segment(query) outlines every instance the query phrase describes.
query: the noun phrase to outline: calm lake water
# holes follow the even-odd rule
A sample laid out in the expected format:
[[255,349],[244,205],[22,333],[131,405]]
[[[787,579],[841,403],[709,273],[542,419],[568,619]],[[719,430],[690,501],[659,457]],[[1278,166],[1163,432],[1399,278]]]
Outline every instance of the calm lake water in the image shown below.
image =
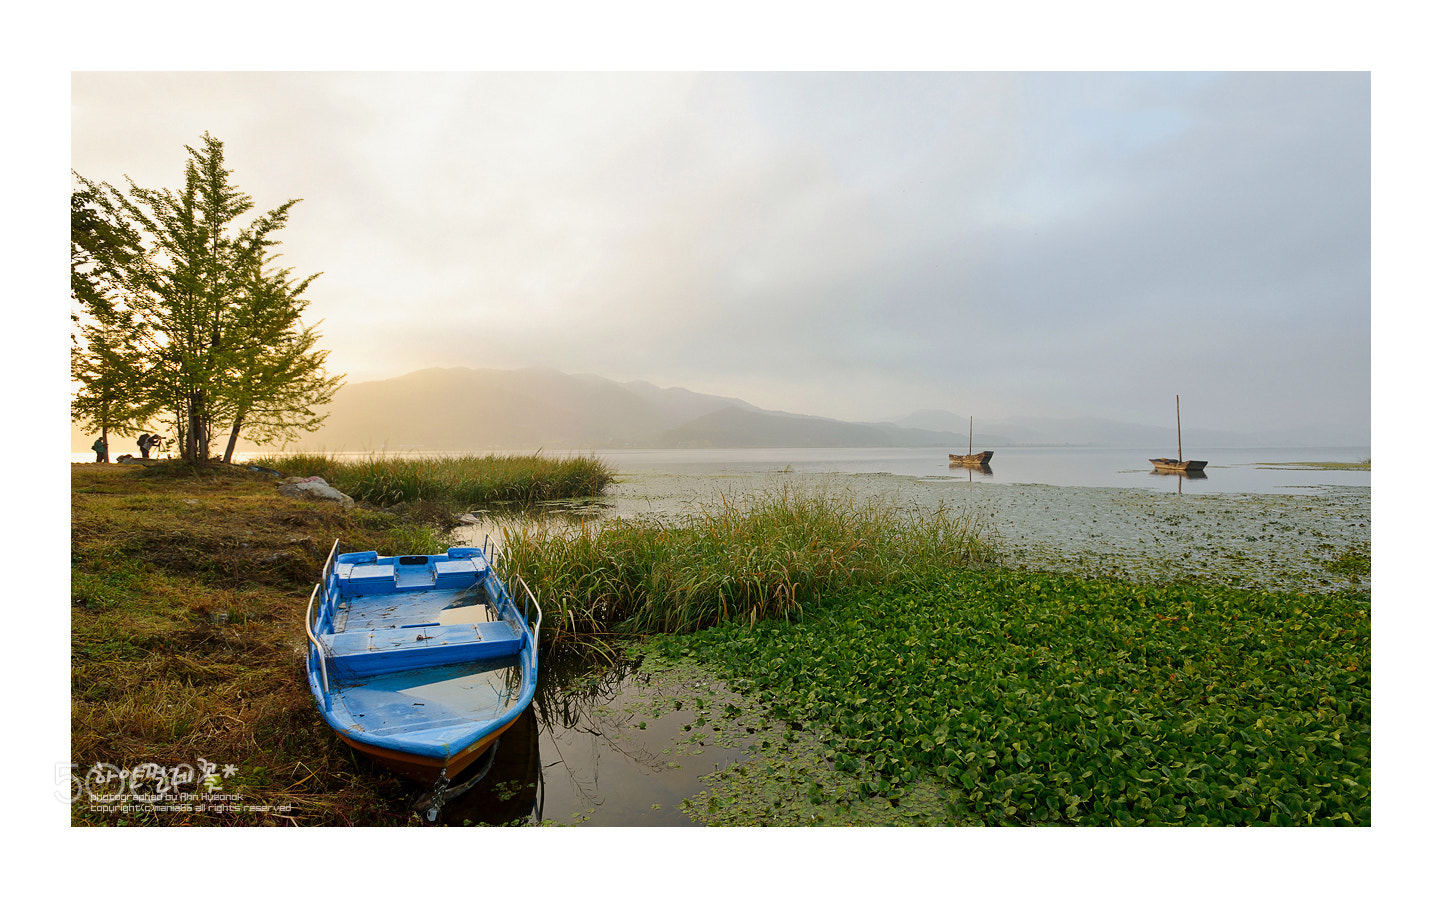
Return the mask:
[[492,764],[468,791],[443,805],[439,822],[452,825],[483,823],[493,825],[516,823],[603,826],[699,826],[678,805],[702,789],[702,777],[746,760],[756,739],[723,738],[697,708],[715,705],[718,698],[742,701],[713,678],[695,672],[683,682],[643,673],[635,660],[605,666],[549,657],[544,661],[534,705],[501,738]]
[[[1021,447],[997,449],[988,471],[951,466],[946,451],[938,449],[764,449],[663,451],[637,450],[596,452],[623,471],[689,474],[758,474],[789,470],[795,473],[887,474],[1005,484],[1041,484],[1066,487],[1126,487],[1176,492],[1178,476],[1155,474],[1148,458],[1168,455],[1164,447],[1128,449],[1079,447]],[[1182,487],[1184,493],[1289,492],[1332,486],[1370,487],[1370,471],[1290,470],[1273,466],[1291,463],[1354,463],[1370,457],[1370,447],[1278,448],[1212,448],[1186,449],[1187,457],[1208,460],[1204,478],[1185,478]]]
[[[988,471],[950,466],[946,450],[937,448],[865,449],[599,450],[593,453],[561,451],[543,453],[562,457],[590,453],[611,461],[620,472],[691,474],[716,476],[764,474],[783,471],[802,473],[886,474],[1002,484],[1041,484],[1066,487],[1125,487],[1177,492],[1178,477],[1154,474],[1148,458],[1169,455],[1166,446],[1129,449],[1082,447],[1022,447],[997,449]],[[1303,462],[1355,463],[1371,456],[1371,447],[1263,448],[1229,448],[1187,447],[1186,456],[1208,460],[1204,478],[1187,478],[1180,484],[1184,493],[1199,494],[1250,492],[1285,493],[1333,486],[1370,487],[1370,471],[1292,470],[1272,466]],[[420,456],[446,454],[489,454],[495,450],[417,451]],[[93,462],[93,453],[72,453],[72,462]],[[341,457],[369,457],[373,453],[333,453]],[[236,461],[248,461],[251,455],[239,453]]]

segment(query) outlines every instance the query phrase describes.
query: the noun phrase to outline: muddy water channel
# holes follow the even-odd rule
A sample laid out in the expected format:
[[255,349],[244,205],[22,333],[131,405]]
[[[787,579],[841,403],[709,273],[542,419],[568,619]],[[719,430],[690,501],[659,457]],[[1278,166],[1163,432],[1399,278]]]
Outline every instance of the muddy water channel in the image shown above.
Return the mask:
[[547,658],[534,704],[518,724],[505,734],[489,768],[465,794],[445,804],[439,821],[446,824],[640,826],[694,826],[705,822],[705,781],[737,766],[803,740],[801,736],[766,720],[763,712],[698,667],[651,669],[637,656],[610,662]]
[[[873,825],[946,822],[938,789],[924,782],[896,805],[861,794],[854,778],[834,771],[817,736],[772,718],[764,707],[731,689],[703,667],[632,656],[610,662],[546,658],[534,705],[502,739],[492,760],[469,789],[443,806],[438,823],[446,825],[640,826]],[[832,802],[839,797],[847,800],[844,808]]]
[[[944,822],[939,801],[923,786],[897,807],[851,800],[842,820],[833,803],[809,801],[807,796],[844,794],[850,786],[830,768],[814,735],[787,728],[701,667],[663,667],[635,654],[609,664],[543,657],[541,683],[532,711],[504,738],[485,776],[441,811],[444,823],[621,826],[866,824]],[[1313,486],[1276,492],[1189,492],[1185,481],[1164,492],[1150,482],[1139,488],[1000,483],[971,476],[778,470],[625,470],[601,501],[557,506],[541,516],[549,526],[567,527],[620,515],[679,520],[709,505],[779,489],[822,491],[925,510],[943,506],[964,514],[997,545],[1007,565],[1150,581],[1189,577],[1249,588],[1369,592],[1370,580],[1333,573],[1326,563],[1347,550],[1369,551],[1371,535],[1370,488],[1320,478]],[[476,545],[487,536],[495,539],[517,520],[490,517],[453,535]]]

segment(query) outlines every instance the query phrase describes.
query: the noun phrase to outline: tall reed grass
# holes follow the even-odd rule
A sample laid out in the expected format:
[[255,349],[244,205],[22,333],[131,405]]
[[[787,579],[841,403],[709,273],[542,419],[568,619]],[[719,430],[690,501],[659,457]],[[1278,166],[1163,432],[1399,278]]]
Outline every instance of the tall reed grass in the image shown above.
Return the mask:
[[674,525],[646,518],[612,519],[560,531],[533,523],[503,529],[508,567],[532,584],[553,634],[690,632],[725,621],[789,618],[833,592],[849,586],[904,580],[939,569],[973,565],[994,559],[995,549],[979,532],[976,522],[940,507],[931,512],[860,502],[848,495],[781,488],[743,503],[727,499]]
[[477,507],[500,502],[530,503],[599,495],[615,478],[615,471],[603,461],[591,456],[554,459],[538,456],[440,456],[418,457],[371,456],[357,459],[342,459],[323,454],[297,454],[257,459],[255,463],[292,476],[319,476],[332,486],[355,499],[383,507],[418,501],[433,501]]

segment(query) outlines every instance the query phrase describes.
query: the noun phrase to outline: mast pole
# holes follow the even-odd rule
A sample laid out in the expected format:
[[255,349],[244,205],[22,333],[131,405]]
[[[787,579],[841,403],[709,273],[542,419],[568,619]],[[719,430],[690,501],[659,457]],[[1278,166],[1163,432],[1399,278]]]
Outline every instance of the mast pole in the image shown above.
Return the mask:
[[973,417],[969,416],[969,432],[968,455],[973,454],[972,437],[972,431],[974,419]]
[[1177,410],[1177,422],[1178,444],[1178,461],[1179,465],[1185,464],[1182,453],[1179,401],[1179,393],[1176,398]]

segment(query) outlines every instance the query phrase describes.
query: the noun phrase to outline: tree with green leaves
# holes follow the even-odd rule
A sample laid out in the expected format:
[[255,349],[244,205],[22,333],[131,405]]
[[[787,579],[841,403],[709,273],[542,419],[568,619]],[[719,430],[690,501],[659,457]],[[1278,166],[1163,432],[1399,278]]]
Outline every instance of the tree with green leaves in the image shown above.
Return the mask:
[[73,193],[71,203],[72,246],[72,378],[78,387],[71,406],[72,419],[99,431],[101,444],[105,446],[98,459],[107,461],[110,434],[128,435],[139,431],[157,411],[137,339],[142,330],[125,307],[116,300],[115,267],[138,254],[138,237],[95,191],[88,189]]
[[[277,237],[298,200],[293,199],[242,224],[254,201],[234,186],[224,165],[223,143],[206,133],[201,148],[185,147],[189,154],[181,190],[143,188],[131,181],[127,192],[77,176],[81,195],[122,238],[101,247],[85,277],[78,279],[72,259],[72,293],[87,323],[78,325],[85,339],[72,372],[91,367],[108,371],[137,410],[171,414],[182,457],[193,462],[208,460],[217,427],[231,427],[226,461],[242,433],[264,444],[316,428],[323,419],[314,409],[328,402],[342,379],[324,375],[325,353],[314,348],[319,335],[300,321],[307,302],[300,296],[318,274],[293,282],[289,269],[275,269]],[[107,354],[93,327],[105,321],[124,321],[125,328],[115,360]],[[80,280],[98,283],[103,289],[89,290]]]
[[285,441],[299,432],[313,432],[325,418],[314,407],[329,401],[342,382],[342,376],[327,376],[323,366],[327,353],[314,349],[319,336],[314,326],[304,328],[299,317],[307,304],[299,296],[317,276],[312,275],[297,283],[290,279],[291,269],[264,270],[257,266],[245,288],[239,326],[229,338],[236,351],[236,375],[216,398],[217,408],[224,408],[232,425],[222,461],[229,462],[243,428],[258,442]]

